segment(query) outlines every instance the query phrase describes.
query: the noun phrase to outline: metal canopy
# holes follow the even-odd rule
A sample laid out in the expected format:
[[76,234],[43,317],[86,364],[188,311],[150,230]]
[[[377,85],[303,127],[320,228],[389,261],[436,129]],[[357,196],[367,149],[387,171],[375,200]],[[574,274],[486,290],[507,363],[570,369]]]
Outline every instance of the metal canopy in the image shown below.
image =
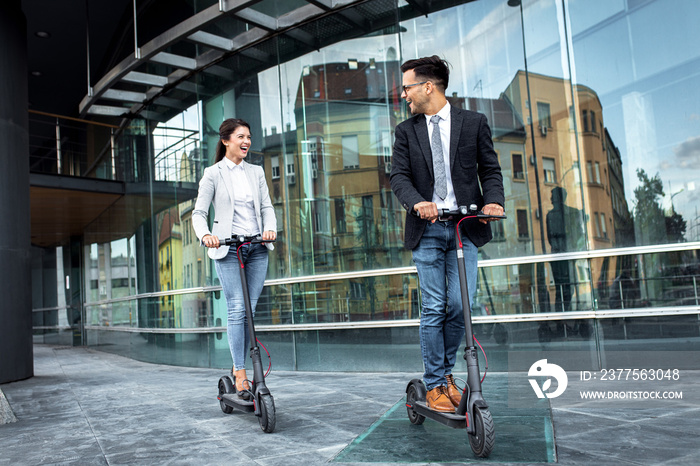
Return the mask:
[[[128,119],[140,114],[161,121],[165,121],[204,97],[220,92],[233,84],[235,80],[243,80],[271,67],[333,43],[378,31],[397,32],[397,22],[469,1],[441,0],[409,0],[397,10],[398,0],[302,0],[294,3],[300,6],[277,17],[261,11],[269,8],[271,2],[259,0],[221,0],[216,4],[190,17],[137,49],[100,79],[82,100],[79,106],[81,116],[90,115],[120,116]],[[281,1],[278,6],[283,8],[291,5]]]

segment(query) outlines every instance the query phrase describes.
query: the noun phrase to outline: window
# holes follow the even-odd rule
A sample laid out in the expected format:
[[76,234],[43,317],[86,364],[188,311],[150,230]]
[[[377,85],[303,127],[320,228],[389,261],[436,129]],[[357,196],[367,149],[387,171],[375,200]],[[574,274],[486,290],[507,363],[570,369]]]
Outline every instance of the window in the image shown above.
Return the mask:
[[319,137],[313,137],[309,140],[301,142],[301,146],[303,162],[302,161],[303,166],[310,166],[312,180],[318,178],[318,160],[319,154],[322,154],[323,146],[323,139]]
[[537,102],[537,110],[539,122],[540,127],[543,127],[547,128],[551,127],[550,105],[547,103]]
[[375,243],[374,232],[374,220],[373,213],[374,215],[373,202],[373,195],[362,196],[362,209],[356,225],[359,229],[359,244],[364,247],[369,247]]
[[383,156],[383,160],[385,164],[389,164],[391,161],[392,152],[391,135],[391,131],[385,130],[381,132],[380,150],[381,150],[380,156]]
[[315,231],[321,233],[330,233],[329,228],[329,201],[322,199],[318,199],[313,202],[313,210],[315,226]]
[[590,127],[592,132],[595,133],[596,133],[596,127],[595,112],[591,110],[590,113]]
[[362,197],[362,216],[366,221],[371,222],[373,219],[373,195],[367,195]]
[[597,237],[601,237],[600,219],[599,218],[598,212],[594,212],[594,216],[593,214],[595,221],[594,220],[595,230],[595,236]]
[[593,182],[594,178],[593,175],[592,162],[588,161],[586,163],[587,169],[588,181],[589,183]]
[[605,214],[601,212],[600,215],[600,219],[601,231],[602,237],[607,239],[608,237],[607,233],[606,220]]
[[355,281],[350,281],[350,299],[360,300],[365,299],[365,288],[363,283]]
[[588,120],[588,112],[587,110],[583,110],[582,112],[583,130],[584,132],[588,132],[589,131]]
[[529,238],[529,234],[527,214],[527,210],[517,210],[516,214],[517,216],[517,220],[518,238]]
[[[518,180],[525,180],[523,165],[523,155],[519,153],[512,153],[512,163],[513,179]],[[499,222],[494,222],[497,223]]]
[[291,162],[286,165],[286,172],[287,180],[288,184],[294,184],[296,180],[295,174],[295,164],[293,161],[294,160],[293,155],[289,155],[287,160],[292,160],[292,164]]
[[572,132],[575,126],[575,122],[574,117],[575,117],[574,108],[573,106],[569,106],[569,128]]
[[602,184],[600,173],[600,164],[599,162],[595,162],[595,182],[599,184]]
[[552,158],[543,157],[544,182],[549,183],[556,183],[556,179],[555,162]]
[[271,177],[274,181],[275,180],[280,178],[279,157],[280,156],[274,156],[272,157],[271,158]]
[[356,134],[351,136],[342,136],[342,146],[343,168],[348,169],[359,168],[359,151],[358,138]]
[[335,199],[334,202],[335,210],[336,232],[338,234],[342,234],[347,233],[346,217],[345,206],[345,202],[342,198],[340,199]]
[[127,288],[129,285],[128,278],[115,278],[117,279],[111,279],[112,289],[121,288]]

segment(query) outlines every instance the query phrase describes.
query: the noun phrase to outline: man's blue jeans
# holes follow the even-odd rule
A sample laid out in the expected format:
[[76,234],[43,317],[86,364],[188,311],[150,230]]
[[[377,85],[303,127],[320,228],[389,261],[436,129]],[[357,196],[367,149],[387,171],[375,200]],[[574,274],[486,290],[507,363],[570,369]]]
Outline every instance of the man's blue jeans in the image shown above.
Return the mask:
[[[240,267],[235,248],[231,247],[226,257],[215,261],[216,270],[221,282],[228,309],[227,330],[229,345],[233,360],[234,370],[240,370],[245,368],[245,362],[246,348],[249,344],[249,336],[240,273]],[[240,254],[243,261],[252,309],[254,315],[257,302],[263,288],[268,266],[268,250],[263,244],[245,244],[240,249]]]
[[[456,361],[456,355],[465,333],[464,317],[460,292],[456,250],[455,225],[453,221],[428,224],[418,246],[413,251],[413,260],[417,268],[422,298],[422,307],[420,325],[420,341],[424,367],[424,381],[428,391],[439,385],[446,385],[446,375],[451,374]],[[463,247],[470,301],[471,306],[476,290],[477,264],[477,248],[466,236],[462,235]]]

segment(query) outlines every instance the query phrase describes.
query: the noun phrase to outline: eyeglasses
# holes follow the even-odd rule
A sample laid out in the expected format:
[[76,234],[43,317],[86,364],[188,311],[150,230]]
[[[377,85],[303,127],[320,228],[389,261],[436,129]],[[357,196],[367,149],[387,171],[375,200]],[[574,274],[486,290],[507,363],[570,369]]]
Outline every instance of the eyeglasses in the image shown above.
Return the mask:
[[402,86],[403,93],[408,93],[409,88],[415,86],[424,84],[430,81],[424,81],[422,82],[421,82],[405,85]]

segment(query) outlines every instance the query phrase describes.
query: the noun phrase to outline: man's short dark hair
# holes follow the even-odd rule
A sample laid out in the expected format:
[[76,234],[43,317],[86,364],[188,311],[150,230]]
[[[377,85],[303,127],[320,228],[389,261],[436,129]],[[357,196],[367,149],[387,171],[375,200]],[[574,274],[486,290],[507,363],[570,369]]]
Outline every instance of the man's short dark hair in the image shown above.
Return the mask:
[[410,60],[403,63],[400,67],[402,74],[412,69],[419,80],[431,81],[435,85],[444,93],[448,86],[449,78],[449,63],[436,55]]

